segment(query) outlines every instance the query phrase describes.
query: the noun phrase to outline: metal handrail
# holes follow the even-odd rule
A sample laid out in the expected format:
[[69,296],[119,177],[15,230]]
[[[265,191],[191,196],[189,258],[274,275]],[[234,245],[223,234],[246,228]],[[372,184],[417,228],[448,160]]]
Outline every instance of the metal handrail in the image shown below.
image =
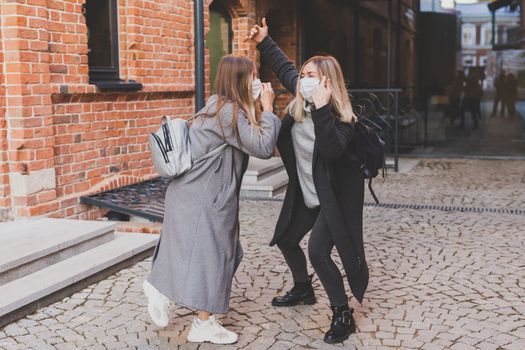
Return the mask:
[[[380,126],[377,122],[375,125],[381,127],[378,131],[382,133],[387,145],[387,150],[393,145],[394,169],[397,173],[399,169],[399,94],[404,90],[397,88],[373,88],[369,89],[349,89],[349,96],[355,103],[354,109],[358,106],[364,107],[361,114],[367,118],[376,118],[380,120]],[[360,102],[366,102],[371,110],[367,112],[366,107],[361,106]],[[386,99],[386,103],[380,96],[382,94]],[[355,95],[366,95],[361,97]],[[393,118],[393,126],[392,123],[392,116]]]
[[[387,144],[387,151],[392,152],[394,160],[394,170],[397,172],[399,168],[399,121],[400,117],[399,98],[404,89],[398,88],[372,88],[368,89],[348,89],[349,97],[353,102],[354,112],[360,105],[362,108],[361,113],[358,113],[361,117],[366,116],[370,117],[371,125],[381,133]],[[275,94],[278,95],[289,92],[285,89],[274,89]]]

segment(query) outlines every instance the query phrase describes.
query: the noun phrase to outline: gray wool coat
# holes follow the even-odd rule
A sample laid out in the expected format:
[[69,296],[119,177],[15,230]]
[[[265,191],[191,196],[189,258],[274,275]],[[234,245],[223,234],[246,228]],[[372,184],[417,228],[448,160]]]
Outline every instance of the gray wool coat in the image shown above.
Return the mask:
[[[261,116],[261,133],[251,126],[241,110],[238,115],[238,126],[241,146],[232,131],[232,104],[223,106],[218,117],[224,129],[224,137],[216,117],[198,117],[193,123],[190,129],[192,158],[196,159],[215,149],[226,142],[229,146],[218,154],[195,165],[191,171],[173,180],[168,187],[165,200],[165,209],[163,229],[154,253],[152,267],[148,280],[154,287],[175,303],[196,310],[202,310],[214,313],[224,313],[228,311],[233,276],[242,258],[243,254],[239,239],[239,197],[241,182],[248,163],[249,155],[260,158],[271,158],[281,126],[281,120],[271,112],[263,112]],[[217,97],[212,95],[204,108],[211,114],[216,110]]]

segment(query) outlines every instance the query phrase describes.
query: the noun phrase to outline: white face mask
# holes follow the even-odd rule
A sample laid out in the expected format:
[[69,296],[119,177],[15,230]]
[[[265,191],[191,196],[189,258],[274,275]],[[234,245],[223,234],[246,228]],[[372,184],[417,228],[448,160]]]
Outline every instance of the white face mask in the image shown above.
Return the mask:
[[260,79],[256,79],[252,81],[252,95],[254,100],[258,100],[257,99],[261,93],[262,88],[261,85],[262,84]]
[[304,99],[310,103],[314,103],[311,95],[312,90],[318,85],[320,84],[320,80],[316,78],[305,77],[300,79],[300,92]]

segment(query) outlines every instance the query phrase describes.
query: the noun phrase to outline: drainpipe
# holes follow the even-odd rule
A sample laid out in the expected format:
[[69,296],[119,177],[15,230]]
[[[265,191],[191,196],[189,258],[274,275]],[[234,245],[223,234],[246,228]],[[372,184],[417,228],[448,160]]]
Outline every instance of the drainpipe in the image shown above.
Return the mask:
[[391,44],[392,24],[392,0],[388,0],[388,14],[387,31],[388,35],[387,40],[387,89],[391,88]]
[[204,72],[205,66],[204,62],[205,58],[204,53],[204,19],[203,0],[194,0],[194,28],[195,66],[195,111],[198,111],[204,107]]

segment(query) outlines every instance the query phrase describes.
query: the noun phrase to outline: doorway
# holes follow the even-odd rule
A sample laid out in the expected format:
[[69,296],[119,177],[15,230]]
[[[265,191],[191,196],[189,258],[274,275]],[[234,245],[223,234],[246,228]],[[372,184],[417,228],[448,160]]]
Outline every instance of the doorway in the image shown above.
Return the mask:
[[232,40],[233,36],[232,25],[232,17],[224,6],[218,1],[213,1],[209,8],[210,28],[206,38],[206,46],[209,50],[210,64],[210,90],[212,95],[214,92],[214,84],[217,67],[222,57],[232,53]]

